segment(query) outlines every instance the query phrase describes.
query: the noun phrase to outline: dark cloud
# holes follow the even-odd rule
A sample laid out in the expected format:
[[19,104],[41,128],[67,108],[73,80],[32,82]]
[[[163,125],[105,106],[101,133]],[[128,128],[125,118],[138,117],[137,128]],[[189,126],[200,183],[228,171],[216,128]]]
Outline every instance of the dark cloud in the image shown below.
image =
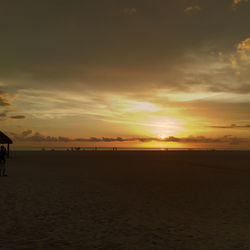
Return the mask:
[[22,115],[14,115],[16,116],[12,116],[9,118],[14,119],[26,119],[26,116]]
[[250,140],[248,139],[236,137],[230,135],[226,135],[222,137],[212,138],[210,138],[202,136],[192,136],[184,138],[170,137],[165,140],[168,141],[185,143],[221,143],[225,143],[234,145],[239,144],[243,142],[247,142]]
[[240,125],[232,124],[228,126],[208,126],[211,128],[226,129],[242,128],[250,128],[250,125]]
[[[9,99],[12,99],[16,96],[12,94],[11,94],[8,92],[1,90],[3,89],[1,86],[0,95],[0,107],[5,107],[5,109],[8,109],[8,107],[12,106],[12,105]],[[9,111],[9,110],[5,110],[4,113],[10,112]],[[1,79],[1,74],[0,77]]]
[[3,118],[7,117],[7,115],[8,111],[4,111],[0,113],[0,117]]
[[24,137],[28,136],[32,134],[32,130],[27,130],[22,132],[22,136]]
[[6,106],[4,107],[9,106],[11,105],[6,98],[0,96],[0,106]]
[[[0,80],[8,84],[8,88],[53,88],[80,89],[78,88],[119,90],[141,88],[168,88],[183,89],[182,80],[171,77],[178,75],[186,64],[193,64],[186,56],[191,51],[197,51],[206,49],[232,51],[235,45],[248,36],[249,7],[241,8],[236,12],[229,11],[231,5],[229,0],[214,1],[201,0],[199,5],[187,5],[187,1],[157,0],[142,1],[138,0],[109,0],[105,1],[93,0],[82,1],[78,0],[70,2],[65,0],[59,1],[40,0],[34,1],[26,0],[22,1],[14,0],[1,3],[0,14],[1,41]],[[198,10],[200,5],[202,9],[202,15],[186,15],[183,10],[191,11]],[[127,15],[134,16],[128,19]]]

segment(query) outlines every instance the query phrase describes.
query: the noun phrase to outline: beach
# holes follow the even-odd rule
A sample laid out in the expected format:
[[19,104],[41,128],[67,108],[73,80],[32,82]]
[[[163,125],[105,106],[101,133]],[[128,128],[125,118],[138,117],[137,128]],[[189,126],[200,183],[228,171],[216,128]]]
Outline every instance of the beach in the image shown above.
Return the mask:
[[8,177],[0,177],[0,249],[181,249],[250,249],[250,151],[161,151],[152,152],[130,151],[104,152],[98,151],[62,152],[56,151],[34,152],[21,152],[11,152],[11,156],[7,163],[7,169]]

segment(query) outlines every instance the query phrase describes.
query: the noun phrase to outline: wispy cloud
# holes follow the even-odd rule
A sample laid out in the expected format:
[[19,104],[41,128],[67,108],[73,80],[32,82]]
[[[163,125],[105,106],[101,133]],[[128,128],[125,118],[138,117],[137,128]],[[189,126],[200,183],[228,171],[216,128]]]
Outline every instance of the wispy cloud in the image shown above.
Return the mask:
[[7,99],[4,98],[0,96],[0,106],[10,106],[10,104]]
[[246,38],[246,39],[239,43],[237,47],[237,50],[240,55],[241,55],[241,59],[246,59],[247,57],[247,52],[249,52],[250,50],[250,38]]
[[137,9],[135,8],[124,8],[123,11],[124,14],[127,15],[132,16],[130,15],[135,15],[137,13]]
[[0,113],[0,117],[3,118],[7,117],[7,115],[8,111],[4,111]]
[[[228,124],[242,122],[249,124],[248,120],[250,97],[250,62],[249,37],[242,34],[248,34],[249,6],[246,0],[204,1],[145,1],[144,5],[136,1],[123,1],[111,0],[109,4],[99,0],[73,1],[67,5],[62,5],[59,12],[55,1],[44,0],[38,2],[32,1],[28,4],[23,3],[23,12],[22,19],[17,15],[9,13],[20,13],[19,6],[8,1],[2,6],[2,10],[6,15],[1,16],[1,22],[6,29],[2,30],[1,48],[0,89],[7,92],[0,91],[0,117],[2,129],[18,131],[20,125],[57,136],[65,134],[70,137],[103,135],[113,137],[118,136],[135,135],[150,136],[200,134],[207,135],[207,124]],[[231,4],[244,8],[238,8],[236,13],[230,13]],[[19,93],[18,99],[5,93]],[[31,25],[35,22],[36,28],[30,33]],[[235,134],[247,132],[234,129]],[[157,96],[156,92],[165,93],[161,96]],[[8,108],[11,113],[2,112]],[[217,134],[224,132],[214,129]],[[34,133],[26,135],[29,139]],[[44,138],[38,134],[36,138]],[[246,60],[240,59],[249,56]],[[26,116],[31,119],[22,119]],[[48,3],[52,8],[47,8]]]
[[211,128],[226,129],[230,129],[245,128],[250,128],[250,124],[248,125],[242,125],[230,124],[232,125],[218,126],[208,126]]
[[26,116],[22,115],[15,115],[13,116],[9,117],[12,119],[26,119]]
[[10,106],[11,106],[11,104],[9,100],[8,99],[9,95],[10,97],[9,93],[8,93],[4,91],[0,90],[0,106],[5,106],[3,107]]
[[232,66],[235,67],[238,63],[236,58],[233,54],[229,59],[229,61],[230,61]]
[[184,12],[188,14],[200,12],[201,11],[201,7],[198,5],[191,5],[193,6],[189,6],[184,9]]
[[233,0],[232,6],[234,10],[235,9],[236,9],[238,5],[245,2],[249,2],[249,0]]
[[8,116],[8,112],[9,113],[13,112],[14,105],[13,104],[13,100],[17,98],[17,96],[18,95],[9,93],[6,91],[0,90],[0,121],[5,121],[11,118],[14,119],[21,119],[21,116],[19,115]]
[[32,130],[28,129],[30,130],[26,130],[22,132],[22,136],[24,137],[28,136],[32,134]]

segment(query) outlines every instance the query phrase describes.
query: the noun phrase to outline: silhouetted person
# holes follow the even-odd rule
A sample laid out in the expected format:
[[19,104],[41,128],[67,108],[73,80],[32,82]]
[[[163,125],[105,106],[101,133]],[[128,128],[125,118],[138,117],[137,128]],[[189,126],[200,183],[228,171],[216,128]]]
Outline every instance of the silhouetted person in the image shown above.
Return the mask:
[[2,145],[0,148],[0,176],[7,176],[6,171],[6,148]]

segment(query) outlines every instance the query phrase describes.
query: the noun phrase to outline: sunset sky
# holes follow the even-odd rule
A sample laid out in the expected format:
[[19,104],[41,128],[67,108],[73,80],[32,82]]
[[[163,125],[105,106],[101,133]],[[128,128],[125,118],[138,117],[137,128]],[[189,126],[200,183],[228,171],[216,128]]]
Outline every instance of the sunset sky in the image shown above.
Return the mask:
[[110,146],[153,147],[250,148],[250,1],[243,0],[103,0],[8,0],[0,2],[0,24],[1,30],[0,53],[0,108],[1,130],[14,140],[15,146]]

